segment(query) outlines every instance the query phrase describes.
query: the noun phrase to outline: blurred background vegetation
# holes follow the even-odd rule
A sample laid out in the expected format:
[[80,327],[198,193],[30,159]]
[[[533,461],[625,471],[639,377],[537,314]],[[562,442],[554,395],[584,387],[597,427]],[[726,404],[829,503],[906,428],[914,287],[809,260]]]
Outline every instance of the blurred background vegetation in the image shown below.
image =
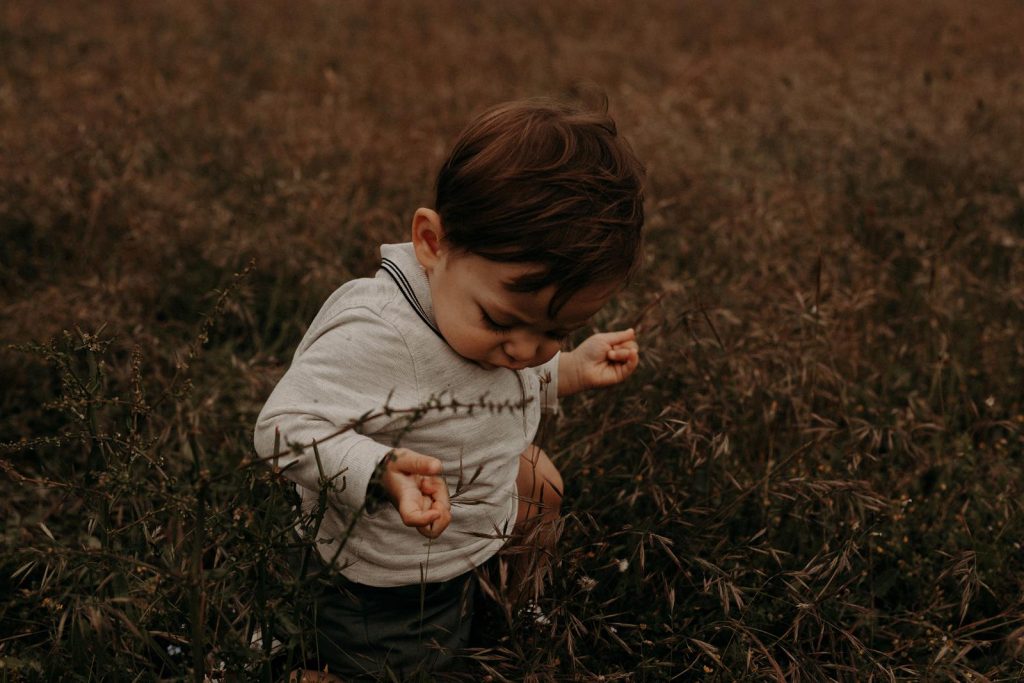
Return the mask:
[[1024,497],[1024,6],[1019,2],[499,2],[7,2],[0,7],[0,437],[0,680],[272,678],[282,670],[261,634],[274,627],[303,643],[302,585],[283,563],[291,498],[271,468],[249,464],[254,419],[319,305],[341,281],[374,273],[380,242],[404,241],[413,209],[431,203],[433,176],[451,138],[472,115],[499,101],[534,95],[575,96],[601,90],[649,171],[646,268],[597,326],[639,325],[644,364],[625,388],[569,399],[548,447],[566,480],[566,529],[541,621],[515,614],[483,622],[460,677],[515,680],[1017,680],[1024,676]]

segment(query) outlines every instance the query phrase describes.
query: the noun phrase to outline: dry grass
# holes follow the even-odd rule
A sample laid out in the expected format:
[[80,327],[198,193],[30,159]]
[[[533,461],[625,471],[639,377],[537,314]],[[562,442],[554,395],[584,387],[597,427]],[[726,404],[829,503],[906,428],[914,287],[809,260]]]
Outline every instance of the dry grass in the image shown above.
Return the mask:
[[377,243],[403,239],[412,209],[429,203],[433,172],[454,132],[477,110],[512,97],[602,89],[649,170],[647,266],[636,283],[599,323],[640,325],[644,356],[638,375],[623,390],[573,398],[545,447],[566,478],[565,531],[541,605],[547,622],[512,610],[485,612],[463,678],[502,680],[1017,680],[1023,675],[1024,311],[1024,6],[1009,0],[986,3],[649,3],[319,2],[39,3],[11,0],[0,5],[0,337],[25,348],[0,352],[3,523],[0,593],[0,680],[200,678],[228,668],[268,680],[288,663],[248,646],[254,632],[275,628],[303,644],[303,581],[284,563],[290,499],[270,468],[247,466],[252,421],[322,300],[340,281],[374,271]]

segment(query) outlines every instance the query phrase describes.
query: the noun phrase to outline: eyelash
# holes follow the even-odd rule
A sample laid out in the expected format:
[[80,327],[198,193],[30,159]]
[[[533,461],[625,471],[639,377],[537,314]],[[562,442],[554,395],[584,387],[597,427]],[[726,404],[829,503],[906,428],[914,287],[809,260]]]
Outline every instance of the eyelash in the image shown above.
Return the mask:
[[502,334],[510,332],[512,328],[511,326],[505,326],[497,323],[481,308],[481,316],[484,323],[491,331]]
[[[499,334],[508,334],[514,327],[502,325],[496,322],[489,316],[485,310],[481,308],[481,318],[486,327],[492,331]],[[545,336],[554,341],[563,342],[570,336],[570,333],[545,332]]]

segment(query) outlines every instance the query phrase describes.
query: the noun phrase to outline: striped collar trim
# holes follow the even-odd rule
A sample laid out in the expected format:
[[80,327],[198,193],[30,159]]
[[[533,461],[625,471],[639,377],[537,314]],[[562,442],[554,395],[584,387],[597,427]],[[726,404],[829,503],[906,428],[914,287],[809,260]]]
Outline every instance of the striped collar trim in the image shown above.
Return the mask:
[[[429,284],[426,277],[413,256],[405,252],[411,251],[411,244],[381,246],[382,256],[381,269],[393,280],[404,297],[417,315],[439,338],[443,338],[433,319],[429,295]],[[425,300],[426,304],[422,303],[421,298]]]

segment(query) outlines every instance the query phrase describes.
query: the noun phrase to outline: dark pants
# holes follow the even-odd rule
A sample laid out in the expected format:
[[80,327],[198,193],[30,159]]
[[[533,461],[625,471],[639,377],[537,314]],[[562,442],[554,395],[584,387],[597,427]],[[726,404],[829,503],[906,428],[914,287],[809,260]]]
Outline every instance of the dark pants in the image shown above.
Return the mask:
[[338,675],[345,679],[374,680],[388,670],[403,678],[419,671],[436,671],[450,666],[457,651],[466,647],[471,627],[476,579],[472,571],[444,582],[385,588],[367,586],[350,581],[335,572],[328,572],[312,553],[317,584],[314,612],[316,635],[316,659],[306,664]]

